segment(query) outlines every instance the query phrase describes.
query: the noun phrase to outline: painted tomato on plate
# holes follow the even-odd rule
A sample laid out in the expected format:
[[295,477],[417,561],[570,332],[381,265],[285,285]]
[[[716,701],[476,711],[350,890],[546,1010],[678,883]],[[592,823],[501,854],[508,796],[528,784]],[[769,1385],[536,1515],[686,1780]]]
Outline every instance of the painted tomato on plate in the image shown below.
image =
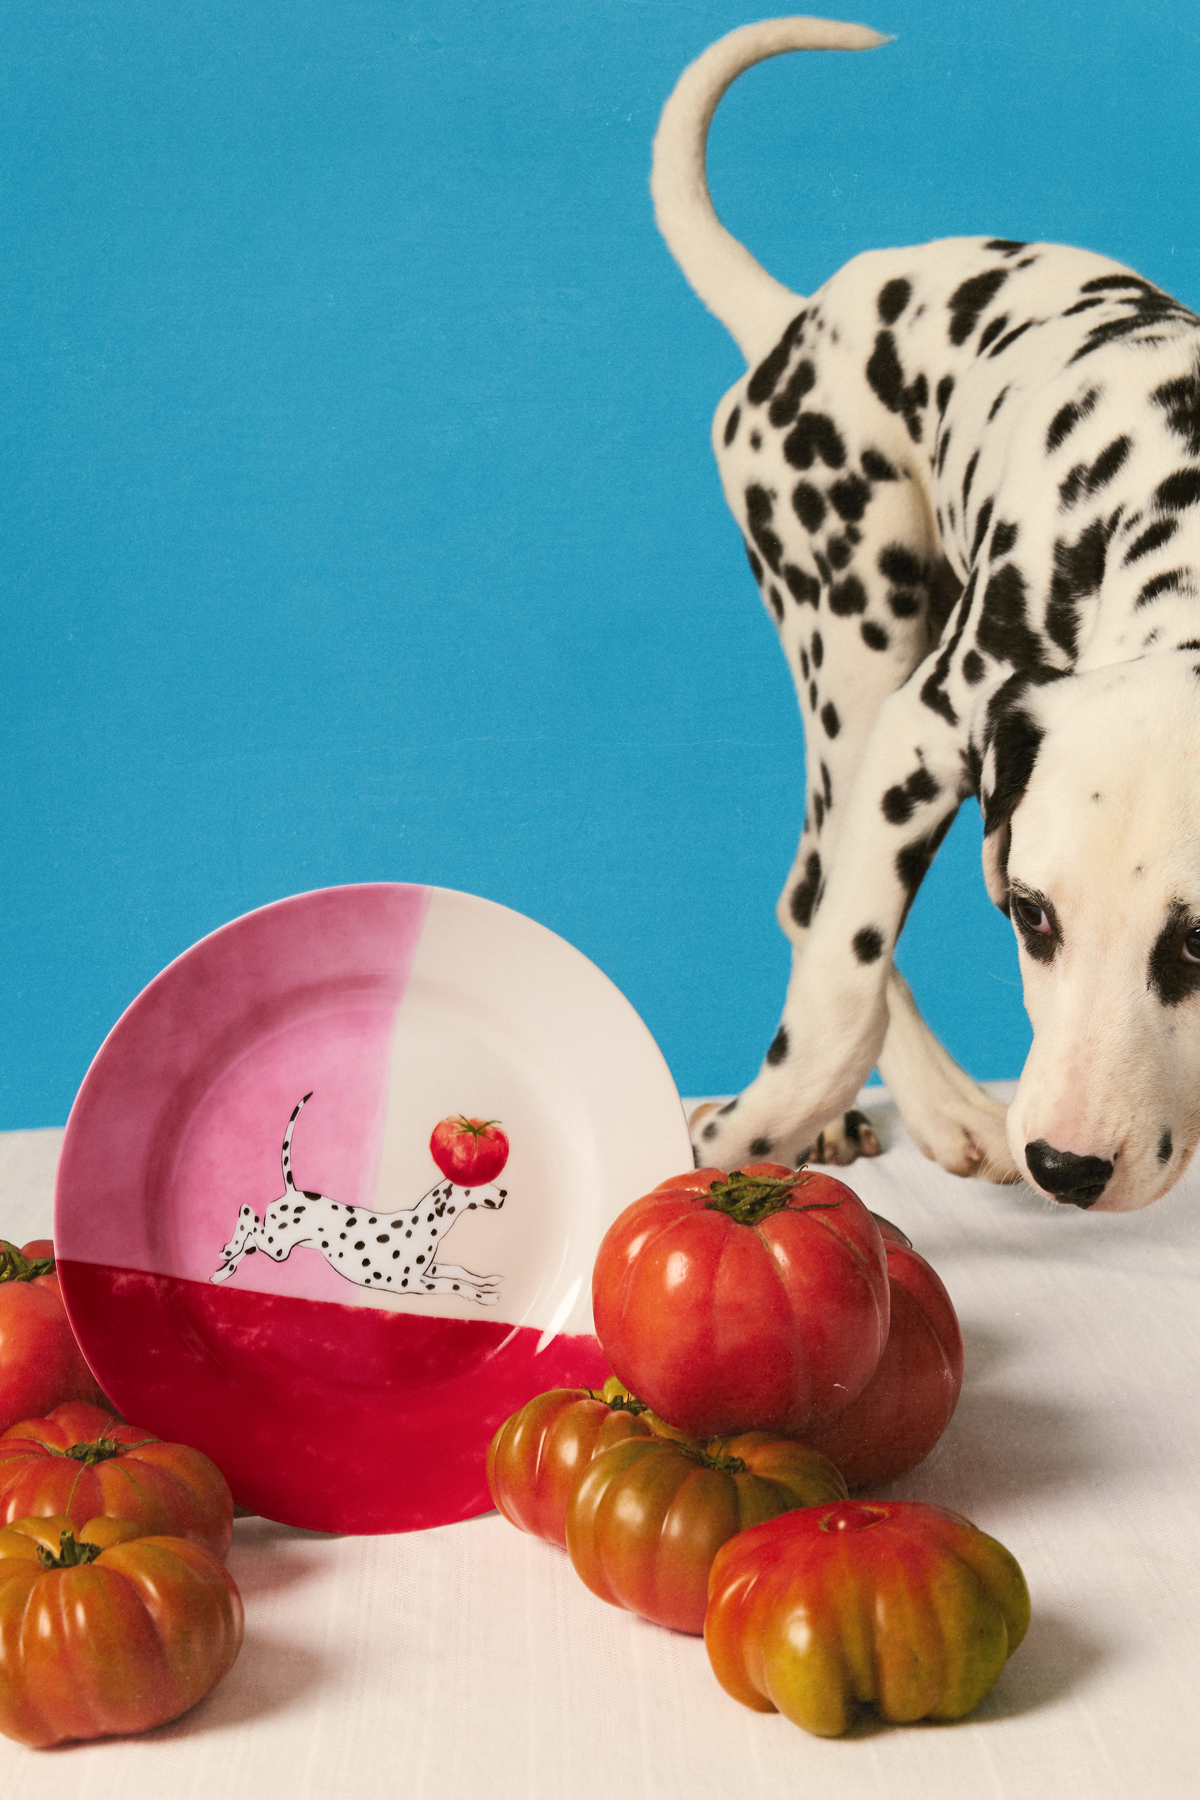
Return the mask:
[[457,1115],[442,1119],[434,1128],[429,1147],[433,1159],[444,1176],[457,1185],[467,1187],[484,1185],[494,1180],[505,1166],[509,1153],[509,1141],[498,1120],[487,1120]]
[[890,1289],[890,1331],[878,1366],[863,1392],[832,1419],[805,1429],[804,1439],[835,1462],[852,1490],[889,1481],[916,1467],[938,1443],[957,1405],[963,1379],[964,1351],[962,1332],[947,1290],[929,1263],[917,1253],[898,1229],[876,1215],[886,1252]]
[[34,1240],[20,1247],[0,1239],[0,1432],[23,1419],[42,1415],[63,1402],[75,1399],[104,1405],[103,1394],[83,1359],[63,1306],[51,1240]]
[[714,1168],[689,1171],[662,1184],[619,1215],[601,1243],[593,1273],[593,1306],[596,1332],[607,1359],[619,1379],[673,1426],[700,1439],[758,1428],[800,1436],[812,1421],[831,1416],[858,1396],[876,1370],[889,1330],[889,1289],[883,1240],[870,1212],[847,1186],[826,1174],[761,1162],[727,1174]]

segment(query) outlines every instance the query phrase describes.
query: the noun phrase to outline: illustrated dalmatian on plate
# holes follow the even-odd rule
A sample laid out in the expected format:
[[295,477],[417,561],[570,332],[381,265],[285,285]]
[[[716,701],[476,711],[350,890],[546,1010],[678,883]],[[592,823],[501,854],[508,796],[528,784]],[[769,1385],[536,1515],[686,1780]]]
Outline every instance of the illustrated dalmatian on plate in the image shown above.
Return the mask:
[[298,1247],[317,1249],[336,1272],[354,1285],[421,1296],[431,1293],[456,1294],[485,1306],[496,1304],[502,1275],[480,1275],[437,1258],[439,1243],[462,1215],[481,1208],[497,1212],[505,1203],[508,1190],[494,1185],[509,1155],[509,1142],[498,1121],[449,1116],[434,1127],[429,1150],[443,1176],[409,1208],[372,1212],[295,1186],[291,1146],[295,1126],[311,1092],[294,1107],[282,1142],[281,1159],[285,1192],[259,1217],[248,1204],[241,1207],[235,1232],[222,1251],[222,1261],[209,1280],[217,1284],[233,1278],[243,1257],[261,1251],[280,1264]]

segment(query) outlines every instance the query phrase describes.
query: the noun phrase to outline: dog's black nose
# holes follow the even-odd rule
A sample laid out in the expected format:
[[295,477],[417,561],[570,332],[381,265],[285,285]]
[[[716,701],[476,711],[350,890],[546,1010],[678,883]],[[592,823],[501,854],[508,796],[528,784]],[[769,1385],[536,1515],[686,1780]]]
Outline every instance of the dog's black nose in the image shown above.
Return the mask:
[[1099,1198],[1112,1174],[1113,1161],[1094,1156],[1084,1156],[1054,1148],[1045,1139],[1026,1144],[1025,1151],[1027,1166],[1037,1184],[1053,1195],[1056,1201],[1088,1208]]

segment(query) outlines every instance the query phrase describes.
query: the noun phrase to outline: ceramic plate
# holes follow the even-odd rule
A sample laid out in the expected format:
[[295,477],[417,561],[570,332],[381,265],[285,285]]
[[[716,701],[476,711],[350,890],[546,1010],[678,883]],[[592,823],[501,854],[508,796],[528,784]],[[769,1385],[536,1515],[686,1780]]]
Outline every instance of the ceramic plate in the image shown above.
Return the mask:
[[[226,1473],[239,1504],[282,1522],[335,1531],[394,1532],[444,1523],[489,1509],[483,1455],[497,1425],[536,1391],[604,1379],[590,1312],[590,1273],[601,1235],[624,1205],[692,1161],[681,1102],[651,1035],[613,983],[568,943],[520,914],[473,896],[425,886],[375,884],[304,893],[243,917],[201,941],[160,974],[122,1016],[97,1055],[71,1111],[58,1172],[55,1236],[64,1300],[90,1365],[122,1414],[167,1439],[201,1446]],[[457,1116],[498,1121],[510,1148],[498,1170],[443,1168],[430,1152],[433,1127]]]

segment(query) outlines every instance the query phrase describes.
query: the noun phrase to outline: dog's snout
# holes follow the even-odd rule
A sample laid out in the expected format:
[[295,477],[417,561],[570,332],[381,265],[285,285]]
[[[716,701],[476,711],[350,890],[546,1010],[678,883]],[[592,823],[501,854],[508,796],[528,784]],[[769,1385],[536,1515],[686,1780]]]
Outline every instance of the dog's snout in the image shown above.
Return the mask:
[[1088,1208],[1100,1197],[1113,1171],[1113,1161],[1094,1156],[1078,1154],[1057,1149],[1042,1138],[1026,1144],[1025,1155],[1027,1166],[1036,1183],[1061,1203]]

